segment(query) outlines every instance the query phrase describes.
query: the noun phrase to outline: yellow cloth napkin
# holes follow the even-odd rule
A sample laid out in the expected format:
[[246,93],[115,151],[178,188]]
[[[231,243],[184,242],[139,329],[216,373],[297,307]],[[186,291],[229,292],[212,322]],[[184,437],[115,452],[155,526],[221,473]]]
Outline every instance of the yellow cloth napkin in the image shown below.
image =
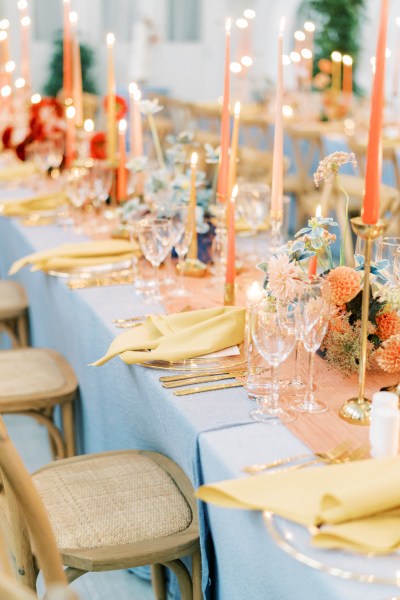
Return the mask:
[[133,364],[147,360],[156,360],[177,361],[210,353],[241,343],[244,339],[245,309],[234,307],[221,307],[166,315],[153,315],[148,317],[144,324],[125,332],[117,337],[110,346],[105,356],[92,364],[99,366],[119,354],[126,363]]
[[313,532],[313,543],[321,547],[353,549],[366,552],[388,553],[400,548],[400,457],[379,460],[365,460],[344,464],[286,472],[265,473],[265,474],[201,486],[196,495],[202,500],[229,508],[240,508],[256,510],[267,510],[306,526],[316,525],[324,527]]
[[16,216],[23,216],[34,212],[52,210],[63,204],[67,203],[67,197],[63,194],[52,194],[39,196],[18,200],[5,200],[0,201],[0,215],[13,217]]
[[0,169],[0,182],[9,182],[16,181],[28,178],[38,171],[33,163],[28,161],[24,162],[20,161],[20,162],[13,163],[6,167]]
[[112,262],[119,262],[132,257],[134,250],[132,246],[128,241],[122,240],[98,240],[86,242],[66,244],[44,251],[31,254],[24,257],[14,262],[8,274],[12,275],[28,264],[32,264],[32,271],[39,270],[48,271],[55,268],[59,269],[61,268],[70,269],[76,267],[89,266],[105,264]]

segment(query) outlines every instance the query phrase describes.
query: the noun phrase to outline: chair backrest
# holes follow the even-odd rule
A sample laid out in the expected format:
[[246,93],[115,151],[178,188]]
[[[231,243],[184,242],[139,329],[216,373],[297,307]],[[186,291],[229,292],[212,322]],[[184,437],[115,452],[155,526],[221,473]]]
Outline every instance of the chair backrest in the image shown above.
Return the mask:
[[[36,589],[36,577],[37,573],[32,548],[39,568],[42,572],[46,588],[53,586],[67,587],[67,580],[46,510],[40,497],[22,460],[10,439],[3,420],[0,416],[0,468],[2,476],[2,488],[0,498],[0,558],[2,570],[10,575],[13,569],[15,576],[19,581],[32,589]],[[7,555],[11,556],[12,568],[7,567]]]

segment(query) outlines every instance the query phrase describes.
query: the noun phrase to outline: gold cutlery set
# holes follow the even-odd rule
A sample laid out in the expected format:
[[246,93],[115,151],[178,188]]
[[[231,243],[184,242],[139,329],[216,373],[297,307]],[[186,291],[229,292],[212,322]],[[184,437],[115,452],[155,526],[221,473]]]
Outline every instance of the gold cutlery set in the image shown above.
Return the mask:
[[[277,470],[282,471],[291,471],[314,465],[320,463],[337,464],[350,462],[366,458],[369,452],[369,447],[364,445],[354,448],[348,439],[340,444],[324,452],[320,452],[298,455],[290,457],[278,459],[268,463],[255,464],[242,467],[242,471],[251,474],[255,474],[267,471],[276,472]],[[297,463],[283,469],[278,468],[291,463]]]
[[181,396],[232,388],[243,386],[243,381],[235,381],[227,383],[218,383],[226,380],[246,377],[248,370],[237,370],[221,371],[198,372],[198,374],[191,373],[183,375],[165,376],[160,377],[159,380],[164,388],[171,389],[198,384],[204,384],[209,383],[213,385],[196,385],[193,387],[189,387],[183,390],[178,390],[174,392],[174,396]]
[[69,289],[76,290],[94,287],[101,287],[132,284],[134,280],[134,276],[130,270],[126,270],[106,275],[101,275],[90,277],[72,277],[67,280],[66,284]]

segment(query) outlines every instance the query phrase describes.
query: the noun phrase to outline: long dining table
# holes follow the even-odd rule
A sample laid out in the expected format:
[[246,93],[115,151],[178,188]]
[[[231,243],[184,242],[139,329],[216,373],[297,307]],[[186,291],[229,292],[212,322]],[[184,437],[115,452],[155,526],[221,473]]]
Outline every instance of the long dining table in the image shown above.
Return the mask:
[[[62,353],[71,363],[79,381],[79,396],[76,407],[76,428],[79,451],[84,453],[125,448],[151,449],[166,454],[178,463],[191,479],[195,488],[202,484],[237,477],[247,477],[240,469],[245,465],[303,453],[309,450],[299,437],[284,426],[273,427],[252,421],[248,413],[253,406],[243,387],[179,397],[170,390],[162,388],[159,381],[160,371],[137,365],[127,365],[117,357],[100,368],[89,365],[102,355],[119,332],[112,319],[140,315],[146,312],[165,312],[162,305],[144,306],[131,285],[69,290],[63,279],[25,268],[13,276],[26,287],[29,299],[30,337],[31,345],[53,348]],[[220,600],[290,600],[353,600],[361,597],[365,600],[387,600],[400,594],[396,587],[345,580],[305,566],[283,552],[269,536],[259,512],[231,510],[199,504],[204,571],[203,586],[205,597]],[[28,228],[20,219],[0,218],[0,275],[5,278],[12,263],[27,254],[53,247],[65,242],[81,241],[86,238],[53,224]],[[9,196],[10,191],[0,191],[0,197]]]

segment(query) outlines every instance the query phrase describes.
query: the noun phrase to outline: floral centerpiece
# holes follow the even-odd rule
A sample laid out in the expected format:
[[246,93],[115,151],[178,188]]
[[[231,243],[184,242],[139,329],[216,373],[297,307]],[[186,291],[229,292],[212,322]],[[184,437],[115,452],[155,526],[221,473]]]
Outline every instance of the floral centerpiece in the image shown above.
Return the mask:
[[[310,260],[316,256],[321,269],[321,274],[330,284],[332,306],[330,322],[321,349],[328,364],[348,375],[358,371],[361,339],[361,311],[363,292],[364,257],[356,253],[353,266],[344,265],[343,243],[341,247],[339,266],[335,265],[333,247],[337,236],[327,229],[339,226],[329,217],[313,217],[308,222],[308,226],[300,230],[295,236],[296,240],[291,240],[267,261],[257,266],[265,273],[264,286],[268,294],[285,299],[294,300],[304,280],[308,276]],[[400,372],[400,288],[390,283],[386,270],[389,265],[388,260],[381,260],[371,264],[371,289],[369,307],[369,323],[367,353],[367,369],[379,368],[388,373]],[[355,155],[344,153],[335,153],[322,160],[314,177],[316,183],[331,176],[337,176],[341,165],[347,162],[355,163]],[[346,213],[348,202],[346,194]]]

